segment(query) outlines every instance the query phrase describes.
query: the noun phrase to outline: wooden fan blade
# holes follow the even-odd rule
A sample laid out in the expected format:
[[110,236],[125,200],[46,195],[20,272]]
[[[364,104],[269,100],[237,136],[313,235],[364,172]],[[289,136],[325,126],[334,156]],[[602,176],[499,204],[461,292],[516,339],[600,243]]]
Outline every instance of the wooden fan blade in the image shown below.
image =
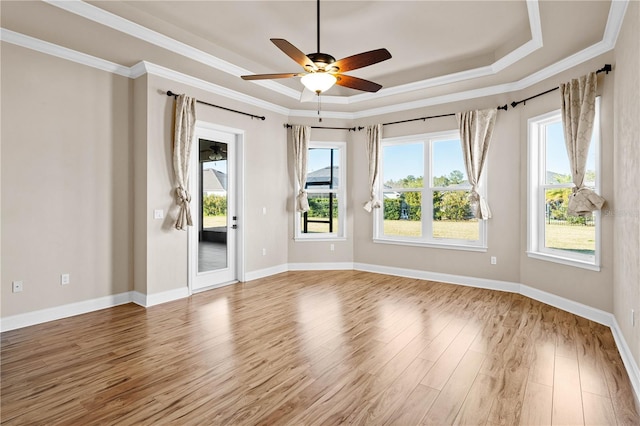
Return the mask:
[[305,69],[317,70],[317,67],[310,58],[297,48],[286,40],[273,38],[274,39],[270,39],[276,46]]
[[362,53],[347,57],[339,60],[330,65],[333,67],[337,67],[339,72],[344,72],[368,66],[391,58],[392,57],[389,51],[383,48]]
[[280,73],[278,74],[268,74],[246,75],[240,77],[244,80],[254,80],[273,79],[288,78],[295,77],[301,75],[298,73]]
[[358,90],[370,92],[376,92],[382,88],[381,85],[374,82],[359,78],[351,76],[341,74],[336,76],[337,80],[336,84],[342,86]]

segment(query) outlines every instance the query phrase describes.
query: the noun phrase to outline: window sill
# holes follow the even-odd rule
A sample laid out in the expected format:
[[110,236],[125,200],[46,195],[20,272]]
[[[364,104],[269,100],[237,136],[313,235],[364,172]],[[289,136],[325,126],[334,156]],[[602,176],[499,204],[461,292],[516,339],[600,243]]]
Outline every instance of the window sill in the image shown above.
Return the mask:
[[600,271],[600,265],[599,265],[585,261],[577,260],[545,253],[527,251],[528,257],[540,260],[553,262],[579,268],[586,269],[598,272]]
[[481,252],[487,252],[488,247],[479,245],[475,246],[469,245],[450,243],[444,243],[426,242],[418,241],[398,240],[374,238],[373,243],[398,245],[422,247],[442,249],[466,251]]

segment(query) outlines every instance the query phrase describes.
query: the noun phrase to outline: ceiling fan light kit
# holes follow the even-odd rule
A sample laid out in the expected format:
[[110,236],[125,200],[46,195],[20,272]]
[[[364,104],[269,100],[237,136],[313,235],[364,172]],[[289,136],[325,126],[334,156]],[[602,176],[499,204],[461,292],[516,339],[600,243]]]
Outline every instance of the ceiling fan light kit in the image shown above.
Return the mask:
[[337,81],[336,76],[330,73],[326,72],[316,72],[304,75],[301,79],[302,84],[308,89],[314,92],[319,95],[333,86]]
[[391,58],[391,54],[385,49],[378,49],[350,56],[336,61],[333,56],[320,52],[320,0],[317,0],[317,52],[306,55],[292,44],[283,39],[272,38],[271,40],[278,48],[303,67],[305,73],[290,73],[246,75],[240,77],[245,80],[278,79],[282,78],[301,77],[301,81],[304,86],[318,95],[331,88],[334,84],[358,90],[370,92],[376,92],[383,87],[379,84],[359,78],[343,74],[344,72],[365,67]]

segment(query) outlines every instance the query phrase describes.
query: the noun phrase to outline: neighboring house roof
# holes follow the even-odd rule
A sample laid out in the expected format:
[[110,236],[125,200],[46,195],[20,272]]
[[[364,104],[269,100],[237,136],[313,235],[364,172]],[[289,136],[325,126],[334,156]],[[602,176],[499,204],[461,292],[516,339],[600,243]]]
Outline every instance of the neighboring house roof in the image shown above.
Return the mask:
[[226,192],[227,184],[227,175],[220,171],[212,169],[203,169],[203,193]]
[[[328,183],[331,179],[331,167],[330,166],[308,173],[307,178],[307,188],[311,187],[318,189],[329,188]],[[334,165],[333,170],[333,188],[337,188],[339,183],[339,167]],[[319,184],[322,182],[327,182],[327,184],[323,185]]]

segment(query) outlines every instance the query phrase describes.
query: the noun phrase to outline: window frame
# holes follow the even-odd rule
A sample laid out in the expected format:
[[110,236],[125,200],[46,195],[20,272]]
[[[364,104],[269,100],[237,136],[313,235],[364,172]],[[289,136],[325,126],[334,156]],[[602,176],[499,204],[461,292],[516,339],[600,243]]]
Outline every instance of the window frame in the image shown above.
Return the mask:
[[[468,240],[433,237],[433,191],[448,191],[471,190],[471,184],[439,187],[433,186],[433,174],[432,170],[433,148],[433,143],[452,139],[460,140],[460,134],[458,129],[396,137],[382,138],[382,147],[398,145],[422,143],[424,159],[423,174],[423,188],[393,188],[394,192],[422,192],[422,218],[421,223],[422,235],[418,237],[384,235],[384,206],[374,211],[373,230],[373,239],[374,243],[414,246],[438,248],[458,250],[487,252],[487,225],[485,220],[478,220],[478,240]],[[385,164],[383,155],[381,160],[377,191],[378,197],[384,204],[384,184],[383,180]],[[479,189],[482,196],[486,197],[487,168],[486,164],[480,182]],[[424,212],[430,212],[426,216]],[[466,169],[462,171],[466,174]]]
[[[545,193],[547,189],[573,188],[573,183],[559,184],[546,184],[546,126],[562,121],[561,116],[561,110],[557,109],[528,119],[528,137],[527,224],[527,252],[528,257],[596,271],[600,271],[601,263],[601,211],[594,211],[595,233],[595,255],[589,255],[545,247],[545,228],[546,210]],[[601,188],[601,136],[600,113],[600,97],[597,97],[592,139],[590,149],[594,150],[596,178],[594,184],[596,193],[600,194]]]
[[[337,149],[339,161],[338,172],[338,188],[307,188],[306,190],[308,195],[313,194],[332,193],[336,194],[338,214],[337,227],[338,229],[331,233],[304,233],[301,225],[303,214],[302,212],[298,212],[294,206],[295,217],[294,222],[294,240],[298,242],[319,241],[343,241],[347,239],[346,217],[347,215],[347,199],[346,195],[347,179],[347,146],[345,141],[310,141],[307,149]],[[295,194],[298,194],[300,189],[297,179],[295,181]]]

